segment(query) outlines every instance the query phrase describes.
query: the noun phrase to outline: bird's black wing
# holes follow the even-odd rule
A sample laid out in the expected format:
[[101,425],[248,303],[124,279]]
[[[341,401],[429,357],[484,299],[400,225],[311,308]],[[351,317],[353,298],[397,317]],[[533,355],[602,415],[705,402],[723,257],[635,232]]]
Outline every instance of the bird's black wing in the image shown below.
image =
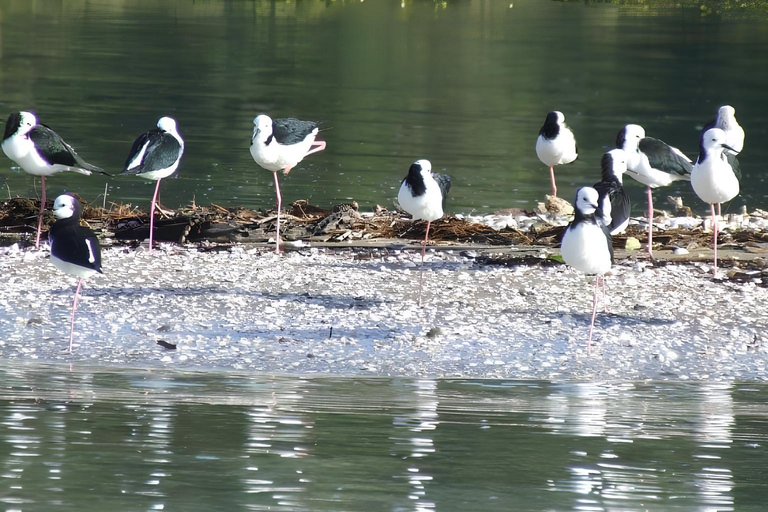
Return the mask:
[[727,150],[727,149],[723,152],[726,156],[727,161],[731,166],[735,176],[741,182],[742,175],[740,169],[740,164],[736,156],[733,152]]
[[661,170],[665,172],[677,174],[681,176],[689,176],[692,170],[693,164],[680,153],[661,140],[650,137],[646,137],[640,140],[639,145],[640,151],[646,155],[652,168]]
[[102,169],[86,162],[76,153],[74,149],[63,140],[58,134],[48,127],[44,125],[36,125],[29,131],[28,136],[35,145],[42,158],[47,162],[52,165],[56,164],[83,169],[88,171],[97,172],[111,176],[111,175]]
[[598,192],[599,216],[596,212],[596,218],[602,219],[601,224],[605,225],[609,228],[610,234],[617,234],[622,231],[629,218],[631,209],[631,203],[629,197],[618,180],[604,181],[594,184],[593,188]]
[[605,235],[607,239],[607,244],[610,256],[611,265],[615,264],[614,263],[614,254],[611,233],[609,227],[601,224],[599,224]]
[[[122,174],[139,174],[168,168],[175,163],[180,156],[181,146],[177,139],[169,133],[159,129],[153,129],[139,136],[133,143],[129,156],[126,161]],[[128,167],[143,149],[144,153],[142,160],[132,168],[128,169]]]
[[445,206],[446,201],[448,193],[450,189],[452,181],[450,176],[446,174],[432,173],[432,177],[437,183],[441,190],[443,206]]
[[312,121],[304,121],[293,118],[273,119],[273,135],[279,144],[284,145],[290,145],[302,142],[321,123]]
[[[50,228],[49,239],[53,241],[51,248],[51,255],[63,261],[95,270],[101,274],[101,260],[100,245],[94,232],[87,228],[58,221]],[[89,261],[92,256],[93,262]]]

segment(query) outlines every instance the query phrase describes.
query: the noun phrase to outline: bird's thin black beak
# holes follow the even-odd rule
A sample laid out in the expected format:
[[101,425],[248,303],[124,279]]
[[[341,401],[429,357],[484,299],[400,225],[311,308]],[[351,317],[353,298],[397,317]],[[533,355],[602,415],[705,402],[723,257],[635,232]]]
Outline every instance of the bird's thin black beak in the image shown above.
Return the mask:
[[734,154],[736,155],[740,153],[734,149],[734,148],[727,144],[722,144],[722,147],[730,151]]

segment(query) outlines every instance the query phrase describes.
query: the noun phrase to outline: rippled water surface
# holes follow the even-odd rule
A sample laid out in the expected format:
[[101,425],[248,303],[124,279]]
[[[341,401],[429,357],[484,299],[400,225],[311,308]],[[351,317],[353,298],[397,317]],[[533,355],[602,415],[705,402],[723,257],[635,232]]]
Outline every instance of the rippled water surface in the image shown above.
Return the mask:
[[768,503],[768,386],[719,383],[659,383],[594,384],[499,381],[295,378],[226,374],[23,366],[0,369],[0,502],[3,510],[233,510],[348,511],[372,510],[681,511],[763,511]]
[[[767,160],[765,92],[768,71],[762,54],[768,40],[760,4],[702,1],[708,7],[726,6],[722,13],[702,10],[698,2],[556,2],[543,0],[381,1],[69,0],[65,1],[0,0],[0,117],[19,109],[33,109],[89,160],[114,172],[120,171],[134,138],[166,114],[175,116],[188,145],[178,179],[167,180],[161,189],[163,203],[172,208],[193,200],[267,209],[275,204],[271,174],[256,167],[248,151],[254,116],[260,112],[325,121],[328,149],[310,157],[283,180],[285,202],[305,198],[324,206],[354,198],[364,207],[393,206],[399,181],[412,161],[424,157],[455,177],[448,209],[454,212],[489,212],[505,207],[531,207],[549,191],[548,174],[533,151],[536,136],[548,110],[562,109],[577,135],[581,153],[579,161],[558,171],[561,195],[570,199],[578,186],[597,182],[602,148],[613,143],[620,126],[633,121],[694,157],[698,148],[698,129],[713,117],[718,105],[731,103],[748,134],[741,160],[744,174],[743,193],[736,203],[765,207],[768,190],[760,162]],[[109,182],[109,199],[147,206],[153,188],[136,177],[107,178],[59,175],[49,180],[51,196],[69,189],[96,203]],[[35,195],[33,180],[0,155],[0,171],[13,195]],[[695,210],[706,209],[683,183],[657,193],[660,206],[667,195],[682,193]],[[629,184],[638,215],[644,202],[643,187]]]

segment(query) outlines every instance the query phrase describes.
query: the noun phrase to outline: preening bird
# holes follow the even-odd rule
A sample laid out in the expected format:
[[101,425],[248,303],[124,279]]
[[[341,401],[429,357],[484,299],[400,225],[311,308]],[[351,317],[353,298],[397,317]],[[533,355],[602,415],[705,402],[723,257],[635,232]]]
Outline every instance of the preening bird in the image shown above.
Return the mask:
[[326,145],[325,141],[316,141],[315,139],[319,131],[319,122],[299,120],[295,118],[273,119],[262,113],[253,120],[254,126],[250,151],[256,163],[266,170],[273,172],[277,201],[276,247],[275,252],[279,254],[280,250],[280,220],[282,201],[277,172],[282,171],[287,174],[308,155],[325,149]]
[[538,157],[545,165],[549,166],[552,189],[552,195],[557,197],[557,190],[553,166],[571,163],[577,158],[578,154],[576,139],[570,128],[566,125],[563,113],[559,111],[552,111],[547,114],[544,124],[540,130],[536,145],[536,152]]
[[25,111],[11,113],[8,118],[3,139],[1,146],[6,155],[20,166],[27,173],[41,177],[41,200],[35,246],[39,248],[44,210],[46,201],[46,177],[60,172],[71,171],[86,175],[96,172],[112,176],[102,169],[86,162],[58,134],[48,127],[38,123],[38,119],[33,113]]
[[678,180],[690,180],[692,161],[678,149],[652,137],[646,137],[645,131],[641,126],[634,124],[628,124],[619,131],[616,143],[617,148],[625,150],[627,158],[627,174],[647,187],[648,215],[648,255],[653,257],[652,247],[653,211],[653,205],[652,188],[667,186]]
[[451,177],[445,174],[433,173],[430,161],[422,158],[411,165],[407,176],[402,180],[398,195],[398,201],[401,207],[412,216],[413,220],[427,220],[427,226],[421,254],[421,269],[418,304],[421,304],[424,258],[431,222],[442,217],[446,198],[451,185]]
[[623,175],[627,169],[626,153],[620,149],[614,149],[604,154],[601,161],[602,179],[592,187],[599,193],[598,207],[602,214],[602,223],[609,227],[611,236],[622,233],[628,225],[631,208],[630,199],[623,187]]
[[150,208],[150,222],[149,253],[153,251],[154,229],[154,214],[161,179],[172,175],[178,168],[184,149],[184,142],[177,130],[177,124],[175,119],[166,116],[159,119],[157,127],[140,135],[133,143],[121,174],[136,175],[146,179],[155,180],[156,184]]
[[61,271],[74,276],[78,278],[72,310],[70,329],[69,352],[72,352],[75,313],[77,306],[79,293],[82,285],[82,280],[102,272],[100,246],[97,238],[93,231],[80,225],[82,206],[78,198],[70,194],[65,194],[57,197],[54,202],[53,213],[59,219],[52,226],[49,233],[50,249],[51,253],[50,258],[53,265]]

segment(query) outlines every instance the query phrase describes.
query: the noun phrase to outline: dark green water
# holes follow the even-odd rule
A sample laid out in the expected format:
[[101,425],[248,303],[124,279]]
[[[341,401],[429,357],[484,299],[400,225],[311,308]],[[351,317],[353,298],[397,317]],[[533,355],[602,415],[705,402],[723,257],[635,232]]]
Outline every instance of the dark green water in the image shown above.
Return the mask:
[[485,510],[568,511],[764,511],[768,501],[768,386],[715,383],[640,383],[610,384],[443,380],[297,378],[161,371],[125,371],[25,366],[0,369],[0,502],[2,510],[121,510],[452,511]]
[[[325,206],[355,197],[365,209],[378,203],[392,207],[399,181],[412,161],[424,157],[455,177],[450,209],[455,212],[489,212],[504,207],[532,207],[549,189],[546,170],[536,157],[533,145],[547,110],[562,109],[577,135],[582,157],[559,171],[561,195],[571,198],[577,186],[597,182],[603,146],[612,144],[620,127],[629,121],[645,125],[648,134],[664,139],[696,157],[699,127],[712,118],[719,104],[731,103],[747,133],[741,203],[765,207],[767,190],[762,170],[767,155],[765,85],[768,73],[762,50],[768,42],[768,27],[754,6],[702,17],[698,4],[655,1],[622,4],[509,0],[323,2],[319,1],[93,0],[0,0],[0,114],[30,108],[94,163],[119,172],[134,138],[164,115],[174,115],[188,144],[180,175],[161,186],[163,202],[171,208],[193,200],[266,209],[275,203],[270,173],[257,168],[248,151],[254,116],[259,113],[326,120],[328,149],[309,158],[283,181],[287,203],[303,197]],[[70,189],[98,203],[106,178],[59,175],[49,180],[51,195]],[[152,186],[133,176],[110,179],[110,200],[148,205]],[[16,170],[3,155],[0,170],[13,195],[34,195],[32,178]],[[657,193],[657,200],[682,192],[694,209],[705,210],[686,183]],[[643,187],[631,184],[637,215],[643,210]]]

